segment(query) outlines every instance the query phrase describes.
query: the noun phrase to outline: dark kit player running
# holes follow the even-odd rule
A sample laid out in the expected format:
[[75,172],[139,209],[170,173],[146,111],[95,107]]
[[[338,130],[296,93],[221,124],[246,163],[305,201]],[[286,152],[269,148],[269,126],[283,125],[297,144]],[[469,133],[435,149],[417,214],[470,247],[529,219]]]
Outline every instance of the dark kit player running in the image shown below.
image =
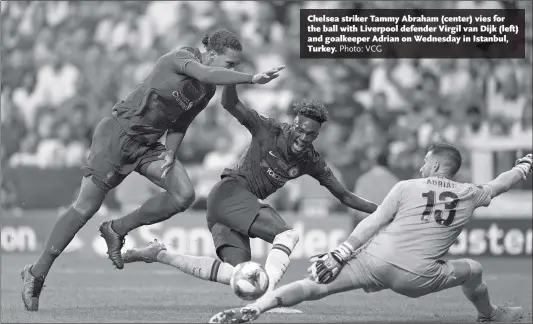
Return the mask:
[[310,100],[302,100],[294,104],[296,116],[292,125],[281,123],[259,114],[243,105],[238,98],[235,86],[225,86],[222,98],[222,105],[251,132],[252,138],[250,145],[235,168],[225,170],[220,181],[216,184],[208,196],[207,207],[207,223],[212,234],[217,254],[224,263],[209,257],[187,256],[166,251],[164,245],[156,241],[145,248],[127,251],[124,256],[124,262],[158,262],[173,266],[198,278],[228,284],[236,264],[251,260],[250,237],[256,237],[273,244],[265,265],[270,281],[269,290],[273,289],[283,276],[290,262],[289,257],[300,238],[298,233],[287,224],[273,208],[257,200],[266,198],[283,186],[286,182],[306,174],[315,178],[346,206],[371,214],[376,210],[377,205],[355,195],[342,186],[325,162],[314,149],[312,143],[318,136],[321,126],[328,118],[327,110],[320,101]]
[[[192,120],[206,107],[216,90],[216,85],[225,85],[249,83],[264,84],[276,78],[283,66],[255,75],[231,71],[241,60],[242,47],[238,38],[230,32],[222,30],[205,36],[202,42],[207,49],[202,54],[198,48],[187,47],[163,55],[156,63],[148,77],[123,101],[115,105],[112,116],[103,119],[96,127],[86,170],[77,200],[57,221],[37,262],[24,268],[21,274],[23,282],[22,298],[27,311],[37,311],[44,281],[54,261],[68,245],[75,235],[99,209],[108,191],[119,185],[130,172],[136,171],[166,191],[151,198],[131,213],[119,219],[103,223],[100,227],[101,236],[106,240],[109,258],[118,269],[122,269],[124,265],[121,253],[126,233],[141,226],[161,222],[188,208],[195,199],[194,190],[187,173],[175,155]],[[167,132],[166,147],[157,141]]]

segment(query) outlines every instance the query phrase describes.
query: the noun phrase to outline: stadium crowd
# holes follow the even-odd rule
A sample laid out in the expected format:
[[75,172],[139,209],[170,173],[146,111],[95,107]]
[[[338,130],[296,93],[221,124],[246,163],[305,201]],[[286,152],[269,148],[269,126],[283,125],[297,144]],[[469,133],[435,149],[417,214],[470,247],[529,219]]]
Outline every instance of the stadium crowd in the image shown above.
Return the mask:
[[[324,128],[315,146],[349,187],[376,162],[376,151],[385,154],[389,169],[401,179],[412,177],[421,165],[421,153],[432,140],[443,140],[458,144],[466,156],[462,180],[469,181],[468,149],[464,145],[466,138],[508,137],[532,137],[531,16],[527,15],[527,52],[525,60],[413,59],[299,60],[299,8],[383,8],[387,7],[494,8],[531,7],[531,2],[488,2],[469,1],[413,2],[409,1],[337,2],[321,1],[225,2],[215,1],[193,2],[103,1],[87,2],[46,1],[10,1],[1,3],[2,38],[1,135],[2,167],[32,166],[45,169],[79,167],[86,158],[94,126],[144,78],[160,55],[182,46],[200,46],[203,34],[223,27],[240,35],[246,55],[242,70],[256,71],[286,63],[287,69],[277,81],[265,86],[239,86],[240,96],[252,107],[271,116],[287,121],[291,119],[291,100],[303,97],[319,98],[327,104],[331,120]],[[251,137],[221,106],[216,97],[207,109],[192,124],[178,155],[182,162],[218,173],[236,161]],[[9,191],[3,183],[3,201]]]

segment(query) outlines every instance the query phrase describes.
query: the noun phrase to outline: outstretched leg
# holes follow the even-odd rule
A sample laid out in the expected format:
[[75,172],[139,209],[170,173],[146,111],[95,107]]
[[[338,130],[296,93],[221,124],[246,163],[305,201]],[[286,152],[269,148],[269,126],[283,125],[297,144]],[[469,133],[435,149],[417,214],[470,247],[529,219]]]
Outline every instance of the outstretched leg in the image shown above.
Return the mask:
[[29,311],[37,311],[39,306],[39,297],[46,277],[55,260],[59,256],[72,240],[76,234],[99,209],[106,195],[107,191],[100,188],[94,183],[90,177],[83,177],[79,195],[75,203],[62,214],[56,222],[46,242],[45,247],[39,258],[35,264],[25,266],[21,273],[21,275],[24,285],[22,292],[22,297],[25,307]]
[[279,307],[287,307],[294,306],[304,301],[315,300],[321,299],[330,295],[365,287],[365,279],[361,276],[357,275],[349,266],[345,266],[334,281],[328,284],[319,284],[307,278],[299,281],[293,282],[267,293],[259,300],[245,307],[228,310],[217,314],[210,319],[208,323],[239,323],[252,321],[256,319],[263,313],[269,310]]
[[[288,225],[274,209],[269,206],[261,208],[250,227],[249,232],[250,236],[260,238],[267,242],[273,244],[265,262],[265,269],[270,281],[268,291],[274,290],[284,275],[290,263],[290,256],[299,240],[299,236],[297,232]],[[287,308],[276,308],[273,312],[284,313],[301,313],[301,311]]]
[[167,251],[165,245],[155,240],[147,247],[143,248],[136,248],[126,251],[123,255],[124,263],[140,262],[142,261],[148,263],[156,262],[168,265],[195,277],[203,280],[217,282],[229,285],[231,277],[233,273],[234,267],[230,264],[222,262],[211,257],[203,257],[184,255]]
[[[193,203],[195,198],[193,186],[183,165],[177,160],[175,160],[171,170],[165,178],[161,178],[163,161],[159,160],[147,162],[140,167],[138,172],[166,191],[158,194],[152,197],[145,202],[137,209],[121,218],[108,222],[103,223],[100,229],[101,233],[105,240],[107,245],[109,257],[118,269],[122,269],[124,265],[121,252],[124,236],[132,230],[144,225],[148,225],[161,222],[168,219],[176,214],[184,211]],[[154,158],[163,148],[150,152],[146,159]]]
[[478,311],[478,321],[494,322],[514,322],[520,319],[523,315],[523,309],[520,307],[506,307],[493,305],[490,300],[488,288],[482,277],[483,269],[479,262],[469,259],[461,259],[448,262],[454,269],[455,282],[451,282],[450,285],[456,285],[460,284],[465,295]]

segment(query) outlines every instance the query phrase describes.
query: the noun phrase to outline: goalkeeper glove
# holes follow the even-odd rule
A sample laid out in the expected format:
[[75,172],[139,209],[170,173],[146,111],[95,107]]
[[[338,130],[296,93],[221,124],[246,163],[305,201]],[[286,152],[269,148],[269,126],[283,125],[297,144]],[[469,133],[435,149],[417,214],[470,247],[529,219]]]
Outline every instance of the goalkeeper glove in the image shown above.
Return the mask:
[[332,282],[349,259],[353,251],[353,247],[349,243],[345,242],[340,245],[332,252],[316,255],[310,258],[310,261],[314,263],[308,268],[309,277],[314,281],[322,284],[326,284]]
[[533,158],[533,154],[529,154],[524,157],[519,159],[516,161],[514,169],[516,169],[522,172],[523,174],[523,178],[526,179],[527,174],[531,172],[532,170]]

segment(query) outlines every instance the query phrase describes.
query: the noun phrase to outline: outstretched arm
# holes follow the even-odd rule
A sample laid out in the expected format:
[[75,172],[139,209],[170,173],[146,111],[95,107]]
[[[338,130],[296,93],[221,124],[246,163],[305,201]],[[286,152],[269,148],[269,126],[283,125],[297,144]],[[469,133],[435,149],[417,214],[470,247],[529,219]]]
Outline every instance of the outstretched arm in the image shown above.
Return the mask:
[[365,212],[370,214],[376,211],[378,205],[372,202],[358,196],[346,189],[334,175],[332,174],[330,179],[324,185],[331,193],[334,196],[343,204],[353,209]]
[[491,198],[496,197],[506,192],[523,179],[525,179],[528,173],[531,172],[532,166],[533,154],[528,154],[528,155],[518,160],[517,161],[515,167],[508,171],[502,173],[495,179],[491,181],[486,184],[491,190]]
[[236,89],[236,86],[225,86],[223,90],[221,102],[223,107],[243,125],[248,129],[252,136],[258,133],[260,129],[270,127],[274,121],[266,116],[260,114],[256,111],[246,106],[239,100]]
[[333,281],[353,253],[360,248],[374,236],[385,226],[393,220],[396,214],[401,198],[401,188],[402,182],[398,182],[389,193],[383,202],[374,213],[367,217],[358,224],[346,241],[340,244],[334,251],[324,254],[316,256],[311,259],[312,264],[309,270],[311,278],[320,283],[328,283]]
[[315,152],[314,160],[311,164],[311,167],[309,171],[309,175],[318,180],[320,184],[329,190],[331,194],[339,200],[343,204],[353,209],[368,213],[372,213],[377,210],[378,205],[356,195],[345,188],[335,176],[330,168],[328,167],[326,162]]
[[276,73],[282,70],[284,66],[277,67],[262,73],[255,74],[251,74],[234,71],[228,68],[216,67],[212,67],[202,64],[195,54],[193,49],[184,48],[171,54],[172,65],[175,73],[184,74],[194,78],[204,83],[220,85],[232,85],[248,83],[259,84],[265,84],[278,77]]
[[223,107],[243,125],[246,123],[248,117],[256,111],[250,108],[249,108],[243,104],[238,97],[235,85],[230,85],[228,86],[224,86],[222,94],[221,102]]
[[214,67],[210,67],[202,64],[197,61],[193,60],[186,64],[183,70],[184,74],[192,77],[204,83],[220,85],[230,85],[250,83],[254,83],[253,81],[254,75],[246,73],[239,72],[224,68]]

